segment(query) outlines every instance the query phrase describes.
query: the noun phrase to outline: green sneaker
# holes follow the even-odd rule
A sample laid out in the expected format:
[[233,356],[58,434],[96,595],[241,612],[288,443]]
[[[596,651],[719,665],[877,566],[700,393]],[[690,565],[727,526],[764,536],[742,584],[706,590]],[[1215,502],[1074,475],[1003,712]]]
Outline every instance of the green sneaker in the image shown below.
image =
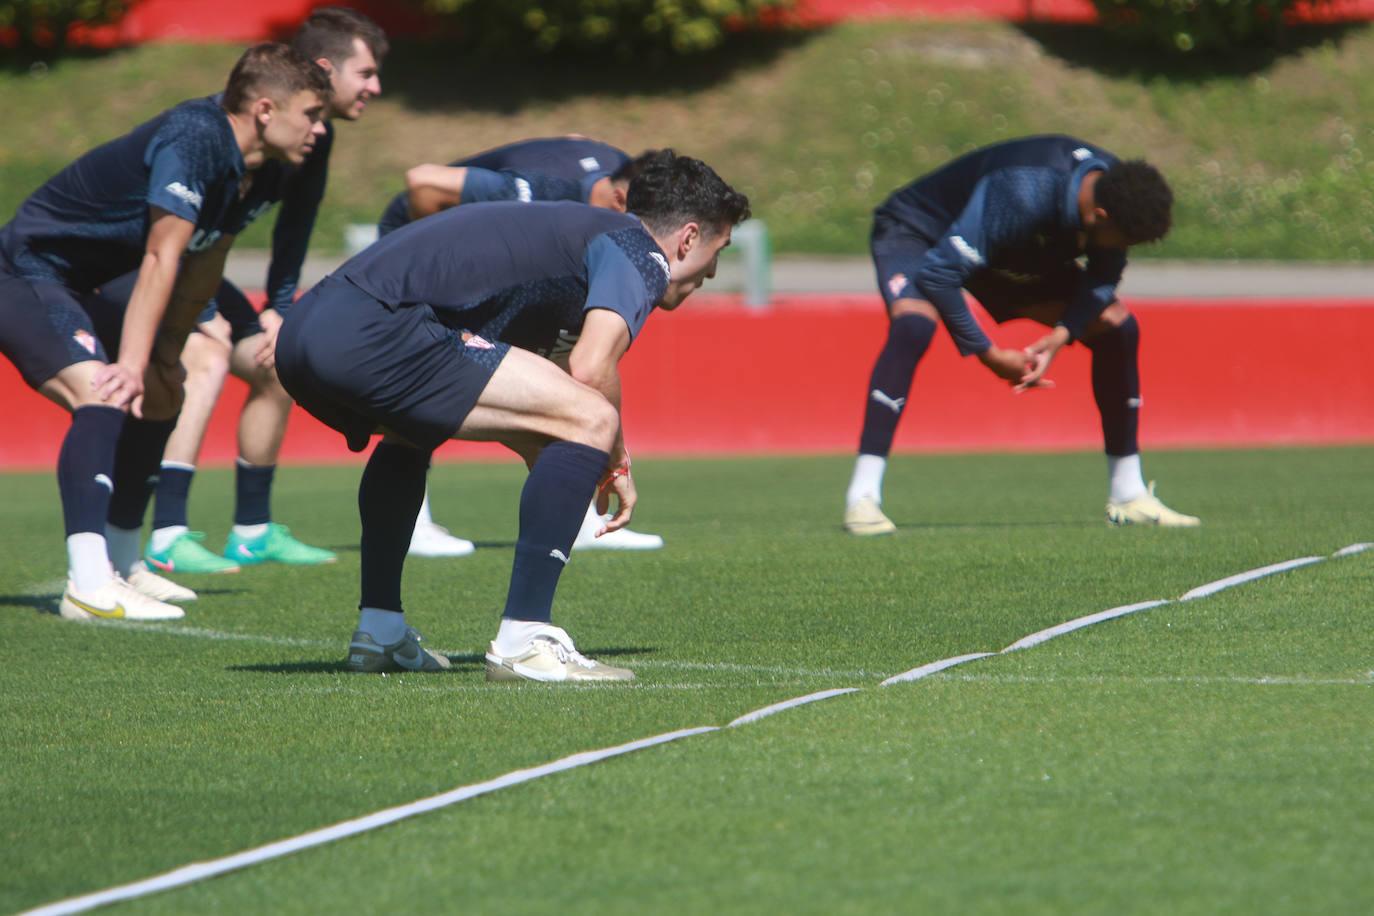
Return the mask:
[[317,565],[336,562],[337,556],[333,552],[310,546],[291,537],[286,526],[275,523],[269,523],[267,532],[262,536],[250,539],[242,537],[236,533],[231,533],[223,552],[223,556],[244,565],[250,565],[265,562],[274,562],[297,565]]
[[207,537],[203,532],[187,531],[178,535],[164,551],[156,552],[150,548],[145,556],[147,563],[159,570],[170,573],[231,573],[240,571],[239,564],[214,553],[199,543]]

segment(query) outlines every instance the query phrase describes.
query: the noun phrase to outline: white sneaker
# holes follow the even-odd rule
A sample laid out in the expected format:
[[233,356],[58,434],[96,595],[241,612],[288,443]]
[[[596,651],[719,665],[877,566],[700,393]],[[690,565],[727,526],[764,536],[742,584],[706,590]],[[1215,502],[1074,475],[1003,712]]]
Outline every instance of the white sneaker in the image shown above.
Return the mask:
[[1163,504],[1154,494],[1155,481],[1150,481],[1147,492],[1132,500],[1121,503],[1109,501],[1106,506],[1106,515],[1108,523],[1119,526],[1134,524],[1151,524],[1163,527],[1196,527],[1201,524],[1198,517],[1180,513]]
[[92,592],[83,594],[77,593],[73,584],[69,581],[59,604],[59,615],[67,620],[88,621],[98,619],[165,620],[180,619],[185,616],[184,609],[147,596],[136,590],[117,574],[111,582]]
[[164,602],[183,602],[196,600],[198,596],[196,592],[171,580],[152,572],[143,561],[138,561],[132,567],[126,581],[132,588],[146,596]]
[[548,624],[539,630],[518,654],[506,657],[499,655],[493,641],[486,654],[486,676],[488,681],[587,682],[631,681],[636,678],[632,671],[603,664],[579,654],[565,630]]
[[661,536],[643,533],[624,528],[597,537],[596,533],[614,516],[608,514],[604,516],[598,514],[594,507],[590,507],[573,545],[573,549],[644,550],[653,550],[662,548],[664,543]]
[[877,501],[871,497],[864,497],[853,505],[846,508],[844,519],[844,529],[855,536],[870,536],[888,534],[896,531],[897,527],[881,510]]
[[471,541],[452,535],[446,528],[431,521],[419,520],[416,524],[408,552],[412,556],[435,557],[460,557],[469,555],[475,552],[475,545]]

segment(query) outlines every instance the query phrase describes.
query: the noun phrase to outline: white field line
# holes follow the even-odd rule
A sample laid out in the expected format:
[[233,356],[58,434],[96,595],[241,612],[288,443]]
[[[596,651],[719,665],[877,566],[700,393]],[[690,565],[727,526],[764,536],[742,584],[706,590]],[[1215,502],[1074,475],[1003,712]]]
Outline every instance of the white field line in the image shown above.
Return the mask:
[[1084,616],[1037,632],[1024,637],[1001,650],[1002,653],[1020,650],[1034,646],[1060,635],[1107,620],[1170,603],[1166,598],[1127,605]]
[[1046,677],[1041,676],[956,673],[938,675],[935,679],[990,683],[1075,684],[1132,685],[1165,685],[1198,686],[1233,685],[1299,687],[1349,686],[1374,687],[1374,669],[1363,677],[1343,678],[1319,678],[1280,675],[1252,677],[1230,676],[1121,676],[1101,675]]
[[917,680],[946,669],[970,661],[988,657],[996,653],[983,652],[962,655],[933,662],[890,677],[881,682],[879,686],[887,686],[893,684]]
[[1240,573],[1196,587],[1184,593],[1179,600],[1186,601],[1208,596],[1231,587],[1295,568],[1323,561],[1328,557],[1320,556],[1318,557],[1305,557],[1274,564]]
[[187,865],[147,879],[24,911],[20,916],[55,916],[82,912],[111,903],[135,898],[182,886],[378,828],[412,816],[452,805],[485,794],[549,775],[694,735],[717,730],[715,725],[675,731],[607,748],[579,753],[535,767],[511,772],[487,781],[464,786],[447,792],[221,858]]
[[736,718],[728,723],[727,727],[734,727],[753,722],[782,711],[837,696],[859,691],[862,688],[834,688],[780,702],[752,711]]
[[[514,771],[491,780],[455,789],[449,792],[215,860],[189,865],[148,879],[57,902],[26,911],[16,916],[49,916],[83,912],[114,902],[140,897],[181,886],[380,827],[410,816],[454,804],[506,787],[662,743],[718,730],[720,726],[707,726],[676,731],[604,749],[583,752],[530,769]],[[1326,559],[1318,557],[1288,561],[1249,571],[1190,590],[1180,600],[1202,597],[1241,583]],[[882,680],[880,687],[925,678],[967,662],[988,657],[998,653],[976,652],[932,662]],[[857,688],[837,688],[769,705],[731,720],[729,726],[749,723],[774,713],[861,690]],[[1158,601],[1125,606],[1077,619],[1023,638],[1005,652],[1025,641],[1065,627],[1064,632],[1170,602]],[[1374,545],[1362,543],[1343,548],[1330,556],[1337,557],[1365,551]],[[1269,685],[1292,683],[1292,679],[1264,678],[1238,681]],[[1365,686],[1371,682],[1335,680],[1331,684]],[[1218,682],[1235,682],[1228,678]]]

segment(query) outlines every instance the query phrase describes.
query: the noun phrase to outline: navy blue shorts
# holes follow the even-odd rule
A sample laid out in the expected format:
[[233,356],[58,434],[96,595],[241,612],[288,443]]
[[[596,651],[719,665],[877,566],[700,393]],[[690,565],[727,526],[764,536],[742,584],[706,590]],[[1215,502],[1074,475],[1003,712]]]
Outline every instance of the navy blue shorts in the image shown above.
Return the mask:
[[54,281],[32,280],[17,276],[0,267],[0,350],[16,367],[27,384],[36,390],[68,366],[92,360],[109,363],[109,354],[118,352],[124,310],[122,304],[111,302],[94,293],[76,292]]
[[453,437],[474,406],[510,347],[443,325],[428,305],[391,308],[342,278],[328,277],[305,294],[290,311],[277,341],[276,366],[279,379],[298,404],[325,424],[343,434],[351,451],[363,451],[373,434],[384,429],[423,449],[431,450]]
[[[1079,282],[1083,269],[1074,261],[1052,266],[1045,274],[1030,277],[1014,276],[993,268],[985,268],[970,275],[964,287],[997,323],[1002,323],[1021,316],[1023,309],[1048,304],[1067,306]],[[879,289],[887,307],[900,298],[925,299],[911,281],[921,269],[922,261],[934,242],[893,220],[878,215],[874,223],[870,243]]]
[[218,314],[222,316],[229,322],[231,330],[230,335],[231,342],[235,344],[246,338],[265,331],[258,320],[258,313],[241,290],[228,280],[222,279],[215,295],[197,319],[198,324],[210,321]]

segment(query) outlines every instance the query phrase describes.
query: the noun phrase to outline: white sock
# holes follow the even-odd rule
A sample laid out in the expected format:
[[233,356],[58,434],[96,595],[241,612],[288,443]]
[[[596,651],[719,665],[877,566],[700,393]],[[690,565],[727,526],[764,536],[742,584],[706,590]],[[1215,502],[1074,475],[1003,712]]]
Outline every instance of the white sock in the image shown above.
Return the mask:
[[77,592],[90,593],[101,588],[113,581],[113,570],[109,560],[105,537],[99,533],[81,532],[67,537],[69,564],[68,577]]
[[881,490],[887,459],[882,456],[866,454],[858,454],[853,473],[846,496],[846,507],[851,507],[865,497],[872,498],[881,505]]
[[426,488],[423,501],[417,517],[417,525],[422,524],[433,524],[433,519],[430,504],[429,493],[427,487]]
[[166,551],[176,538],[190,531],[186,525],[171,525],[161,528],[155,528],[150,535],[149,552],[158,553]]
[[547,622],[519,620],[502,617],[497,636],[493,642],[493,646],[497,655],[507,658],[522,653],[529,645],[533,637],[549,626]]
[[365,607],[360,610],[360,620],[358,628],[372,637],[375,641],[384,646],[395,644],[404,636],[406,628],[406,620],[403,612],[398,612]]
[[1107,456],[1109,479],[1109,500],[1120,503],[1128,502],[1146,493],[1147,489],[1142,474],[1140,457],[1137,453],[1125,456]]
[[125,529],[107,523],[105,529],[105,537],[109,560],[116,573],[127,578],[133,566],[140,558],[139,549],[142,529]]
[[244,525],[235,524],[232,529],[234,534],[238,535],[241,539],[250,540],[260,538],[267,534],[269,526],[266,522],[262,524]]

